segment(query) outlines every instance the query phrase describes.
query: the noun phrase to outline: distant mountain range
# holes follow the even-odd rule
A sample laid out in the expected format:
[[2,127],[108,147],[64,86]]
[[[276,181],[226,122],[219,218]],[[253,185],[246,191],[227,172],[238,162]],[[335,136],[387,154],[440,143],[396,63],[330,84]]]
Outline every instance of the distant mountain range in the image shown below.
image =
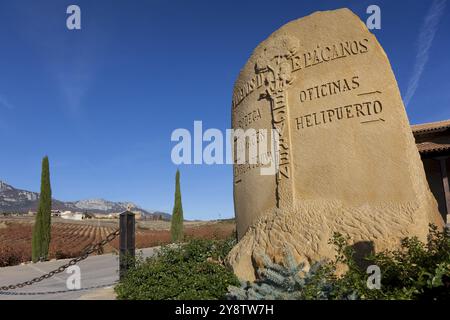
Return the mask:
[[[114,202],[101,199],[93,199],[70,202],[66,202],[53,199],[52,202],[52,209],[64,211],[85,212],[100,214],[118,213],[127,210],[128,206],[133,210],[139,211],[148,217],[159,215],[163,217],[163,219],[170,219],[171,215],[165,212],[153,211],[147,211],[130,202]],[[2,181],[0,181],[0,213],[6,212],[9,213],[26,213],[29,211],[36,211],[38,207],[39,193],[17,189],[9,185]]]

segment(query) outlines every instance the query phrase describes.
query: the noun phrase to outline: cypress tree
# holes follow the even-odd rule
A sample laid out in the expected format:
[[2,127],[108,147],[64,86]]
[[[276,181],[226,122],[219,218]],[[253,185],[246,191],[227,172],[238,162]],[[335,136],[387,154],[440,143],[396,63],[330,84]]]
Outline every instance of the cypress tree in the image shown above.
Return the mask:
[[176,173],[175,195],[175,199],[174,204],[171,221],[171,231],[172,241],[174,242],[183,241],[183,212],[181,199],[180,182],[180,173],[178,169]]
[[32,259],[34,263],[42,259],[46,260],[48,257],[49,246],[51,238],[51,210],[52,204],[49,163],[48,157],[46,155],[42,161],[41,184],[41,189],[39,199],[39,205],[33,230],[32,245]]

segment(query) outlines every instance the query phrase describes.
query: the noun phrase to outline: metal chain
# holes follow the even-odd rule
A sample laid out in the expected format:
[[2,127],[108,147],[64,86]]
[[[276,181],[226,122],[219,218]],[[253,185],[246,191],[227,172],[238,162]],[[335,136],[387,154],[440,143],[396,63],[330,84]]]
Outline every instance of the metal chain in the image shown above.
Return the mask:
[[74,258],[67,263],[54,270],[39,277],[34,278],[34,279],[13,285],[9,285],[0,287],[0,291],[4,291],[11,290],[19,288],[23,288],[24,286],[28,286],[49,278],[64,271],[68,268],[87,258],[91,254],[99,250],[105,245],[115,239],[120,233],[120,229],[118,229],[113,232],[109,234],[106,238],[92,246],[88,246],[79,257]]
[[84,288],[76,289],[70,289],[53,291],[33,292],[16,292],[6,291],[4,292],[0,291],[0,295],[17,296],[31,296],[42,295],[59,294],[73,292],[85,291],[94,289],[98,289],[112,286],[116,284],[118,282],[102,285],[92,286]]

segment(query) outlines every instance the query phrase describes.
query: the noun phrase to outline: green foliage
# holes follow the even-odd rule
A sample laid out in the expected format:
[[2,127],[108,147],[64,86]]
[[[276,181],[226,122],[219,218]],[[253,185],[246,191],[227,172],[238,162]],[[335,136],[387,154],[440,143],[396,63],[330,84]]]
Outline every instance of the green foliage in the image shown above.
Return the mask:
[[180,173],[178,169],[176,173],[175,196],[174,205],[172,214],[171,223],[171,236],[173,242],[178,242],[183,240],[183,212],[181,199],[180,182]]
[[220,241],[206,240],[193,240],[185,244],[176,244],[163,246],[154,257],[145,259],[137,259],[135,268],[129,271],[123,280],[115,288],[118,299],[137,300],[154,300],[213,299],[224,299],[228,285],[235,285],[240,284],[232,271],[224,266],[223,261],[235,243],[233,240]]
[[378,266],[381,270],[381,290],[371,290],[366,286],[367,278],[366,270],[359,269],[354,263],[353,253],[347,244],[342,244],[342,236],[336,235],[333,241],[334,244],[338,244],[338,251],[348,251],[344,255],[343,262],[350,266],[349,270],[335,282],[335,294],[337,298],[351,286],[356,287],[361,299],[408,299],[431,300],[450,300],[450,235],[448,229],[441,232],[435,226],[431,225],[427,243],[423,243],[415,237],[404,239],[400,250],[386,251],[375,254],[365,258],[370,264]]
[[48,257],[49,248],[51,237],[51,210],[52,202],[50,178],[49,161],[47,156],[42,159],[41,186],[41,190],[39,198],[39,205],[33,230],[32,243],[32,259],[34,263],[40,260],[46,260]]
[[[414,237],[404,239],[400,250],[386,251],[370,255],[366,259],[368,264],[378,266],[381,271],[381,289],[370,289],[367,284],[369,275],[355,258],[355,250],[349,244],[349,238],[335,233],[329,243],[336,247],[336,258],[332,261],[322,262],[314,264],[306,273],[302,265],[297,265],[288,251],[283,265],[274,264],[268,257],[263,256],[264,268],[258,270],[259,278],[253,283],[243,283],[241,288],[231,287],[228,295],[229,299],[337,299],[387,299],[450,300],[450,233],[447,229],[442,232],[438,231],[437,227],[431,225],[427,244],[423,243]],[[336,270],[345,266],[347,271],[338,276]]]
[[[231,300],[304,300],[309,299],[320,300],[329,299],[332,288],[332,284],[328,279],[332,277],[334,270],[330,266],[323,262],[316,262],[306,271],[304,263],[297,264],[290,251],[286,248],[285,253],[284,264],[279,264],[273,263],[269,257],[263,253],[259,254],[265,267],[258,269],[258,279],[254,282],[242,282],[240,287],[230,286],[227,298]],[[354,297],[349,295],[349,299]]]

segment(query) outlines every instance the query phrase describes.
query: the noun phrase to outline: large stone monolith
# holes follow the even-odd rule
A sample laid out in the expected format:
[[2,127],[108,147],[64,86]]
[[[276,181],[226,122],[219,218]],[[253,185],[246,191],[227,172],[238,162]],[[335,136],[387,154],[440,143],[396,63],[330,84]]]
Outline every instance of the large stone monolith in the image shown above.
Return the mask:
[[241,72],[235,85],[232,104],[232,125],[234,129],[276,129],[279,134],[279,172],[275,175],[261,175],[261,164],[234,164],[234,198],[239,242],[227,259],[240,279],[255,279],[254,269],[259,263],[257,254],[261,249],[277,262],[282,260],[284,247],[289,247],[297,259],[307,262],[335,256],[334,248],[328,242],[334,231],[350,235],[357,248],[372,248],[377,251],[398,248],[402,238],[416,236],[425,241],[429,222],[441,227],[443,223],[437,209],[436,202],[429,189],[398,87],[387,56],[374,35],[370,33],[362,21],[348,9],[318,12],[285,25],[271,35],[257,47]]

